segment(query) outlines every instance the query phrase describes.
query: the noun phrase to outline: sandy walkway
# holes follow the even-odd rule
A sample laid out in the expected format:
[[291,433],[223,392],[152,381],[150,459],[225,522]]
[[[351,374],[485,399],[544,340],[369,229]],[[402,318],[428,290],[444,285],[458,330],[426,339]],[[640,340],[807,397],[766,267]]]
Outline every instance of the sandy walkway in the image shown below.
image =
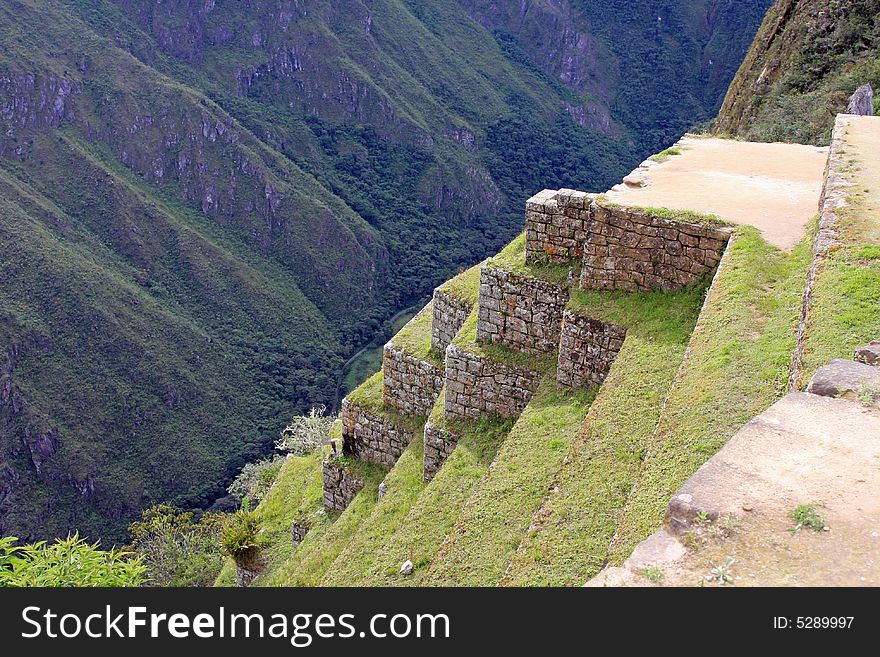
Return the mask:
[[817,214],[828,150],[821,147],[777,143],[771,144],[686,136],[677,144],[683,154],[671,156],[664,162],[641,167],[626,178],[627,184],[618,185],[607,194],[609,200],[622,204],[692,210],[716,214],[732,222],[752,225],[758,228],[769,242],[784,249],[792,249],[803,238],[805,225]]

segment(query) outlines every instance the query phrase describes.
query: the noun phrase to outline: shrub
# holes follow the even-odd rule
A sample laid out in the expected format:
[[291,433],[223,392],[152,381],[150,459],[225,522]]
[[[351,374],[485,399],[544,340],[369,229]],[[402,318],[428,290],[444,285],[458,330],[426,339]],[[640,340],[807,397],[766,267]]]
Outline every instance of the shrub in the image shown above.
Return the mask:
[[133,522],[129,528],[132,539],[132,550],[141,557],[149,573],[150,583],[159,586],[210,586],[222,567],[222,558],[218,551],[224,515],[206,513],[195,523],[193,513],[179,510],[166,504],[160,504],[143,511],[141,520]]
[[109,551],[99,550],[98,543],[90,544],[76,534],[57,540],[53,543],[42,542],[15,547],[16,538],[10,537],[0,539],[0,586],[11,587],[132,587],[144,584],[146,568],[140,557],[135,557],[128,551],[114,549]]
[[326,414],[326,407],[320,406],[311,409],[308,415],[295,417],[291,423],[282,431],[281,436],[276,442],[276,449],[300,456],[306,455],[319,449],[328,435],[337,416],[330,414]]
[[277,456],[246,464],[242,469],[240,473],[227,489],[229,493],[239,501],[247,499],[259,502],[266,495],[276,479],[284,460],[282,456]]
[[241,509],[228,517],[223,527],[221,535],[221,552],[231,557],[238,563],[251,563],[260,547],[259,535],[260,529],[260,522],[256,515],[245,501]]

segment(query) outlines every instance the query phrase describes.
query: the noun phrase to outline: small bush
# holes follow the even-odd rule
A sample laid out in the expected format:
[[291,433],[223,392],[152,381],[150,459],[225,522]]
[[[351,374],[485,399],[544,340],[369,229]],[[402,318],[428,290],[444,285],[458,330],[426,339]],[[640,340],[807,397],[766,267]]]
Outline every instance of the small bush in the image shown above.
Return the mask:
[[210,586],[222,567],[222,558],[218,549],[224,515],[206,513],[195,523],[193,513],[179,510],[163,503],[149,508],[143,512],[142,519],[131,524],[129,530],[132,537],[132,550],[143,559],[149,574],[150,584],[161,586]]
[[276,442],[276,449],[299,456],[303,456],[320,449],[328,435],[337,416],[326,413],[326,407],[320,406],[311,409],[308,415],[295,417],[291,423],[282,431],[280,438]]
[[801,528],[806,527],[820,533],[825,528],[825,523],[823,519],[817,511],[814,505],[803,504],[799,506],[789,513],[789,517],[798,524],[791,530],[795,532]]
[[103,551],[98,548],[99,543],[90,544],[75,534],[51,543],[43,542],[16,547],[17,538],[9,537],[0,539],[0,587],[135,587],[144,583],[146,570],[141,558],[135,557],[128,551],[118,550]]
[[245,464],[240,473],[227,489],[229,493],[239,501],[247,499],[257,502],[262,500],[274,483],[284,461],[284,457],[277,456],[268,458],[253,463]]
[[231,557],[238,563],[247,563],[252,561],[260,546],[259,533],[261,528],[259,520],[246,502],[240,510],[228,517],[223,527],[221,537],[221,552]]

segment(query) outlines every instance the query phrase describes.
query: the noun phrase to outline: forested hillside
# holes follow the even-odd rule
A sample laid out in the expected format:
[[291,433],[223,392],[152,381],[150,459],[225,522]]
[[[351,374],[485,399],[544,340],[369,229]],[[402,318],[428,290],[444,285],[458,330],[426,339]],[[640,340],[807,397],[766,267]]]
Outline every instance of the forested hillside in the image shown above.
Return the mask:
[[462,0],[353,2],[277,0],[143,1],[127,0],[11,0],[0,5],[0,478],[0,534],[39,539],[76,529],[109,543],[125,540],[124,527],[137,511],[160,500],[191,508],[211,506],[243,463],[265,452],[289,416],[333,399],[338,369],[347,355],[374,335],[382,321],[463,267],[495,251],[519,230],[524,199],[542,187],[607,188],[650,152],[660,150],[693,123],[710,117],[757,27],[768,0],[676,2],[530,2]]
[[860,86],[870,83],[876,92],[880,85],[880,0],[778,0],[769,11],[749,53],[731,86],[717,120],[717,131],[752,140],[828,144],[836,114],[845,111],[849,97]]

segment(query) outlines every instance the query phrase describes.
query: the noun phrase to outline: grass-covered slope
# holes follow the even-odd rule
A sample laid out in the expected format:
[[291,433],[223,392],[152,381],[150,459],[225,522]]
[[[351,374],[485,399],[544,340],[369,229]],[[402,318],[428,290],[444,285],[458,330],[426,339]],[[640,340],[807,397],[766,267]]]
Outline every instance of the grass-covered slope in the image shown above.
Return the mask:
[[[268,579],[289,560],[294,549],[291,542],[291,527],[294,522],[322,520],[322,452],[316,452],[307,456],[289,458],[284,462],[273,486],[255,511],[262,527],[261,539],[265,570],[262,577],[254,583],[258,586]],[[215,584],[219,586],[235,586],[235,567],[232,559],[227,559]]]
[[554,477],[579,429],[595,393],[587,390],[557,390],[556,381],[547,378],[518,419],[502,444],[485,478],[467,502],[432,563],[421,584],[436,586],[475,585],[492,586],[497,584]]
[[[231,237],[167,206],[159,197],[145,197],[137,185],[83,153],[74,143],[56,140],[54,166],[70,168],[68,196],[52,199],[22,180],[26,173],[12,166],[0,166],[0,202],[4,219],[0,233],[0,315],[5,380],[13,396],[1,402],[0,468],[0,531],[32,538],[77,530],[110,543],[124,541],[127,519],[149,504],[167,501],[185,507],[206,506],[225,493],[225,484],[246,461],[258,457],[288,418],[329,389],[326,371],[338,363],[336,334],[318,310],[302,295],[293,276],[257,253],[235,248]],[[122,255],[112,242],[129,243],[132,251],[161,251],[161,259],[143,265]],[[316,354],[327,360],[323,368],[312,367]]]
[[637,544],[660,526],[667,503],[676,490],[744,424],[785,394],[802,293],[810,257],[810,235],[792,253],[783,252],[765,242],[752,227],[739,227],[734,234],[734,241],[721,265],[688,346],[688,352],[667,399],[657,430],[648,445],[646,455],[633,492],[627,500],[610,554],[611,564],[620,564]]
[[320,584],[326,586],[349,586],[367,576],[381,548],[403,522],[425,486],[423,475],[423,439],[419,436],[402,454],[393,468],[383,480],[387,490],[367,518],[361,523],[351,540],[326,571]]
[[500,583],[507,586],[579,586],[603,567],[610,543],[620,521],[621,512],[638,474],[671,384],[680,364],[703,299],[705,286],[700,286],[677,295],[576,292],[571,304],[578,312],[601,320],[614,322],[627,328],[625,341],[573,444]]
[[803,362],[797,387],[804,387],[816,369],[834,358],[851,358],[854,348],[880,337],[880,174],[876,166],[877,154],[880,150],[880,130],[876,127],[880,119],[874,118],[847,127],[843,136],[845,170],[836,173],[848,183],[846,205],[836,210],[835,237],[838,244],[829,251],[820,265],[813,285],[810,310],[803,340]]
[[[477,423],[457,426],[461,439],[438,473],[422,491],[404,519],[377,552],[365,576],[346,582],[355,586],[416,586],[422,583],[444,539],[457,520],[466,501],[484,478],[499,446],[510,429],[511,422],[484,420]],[[408,576],[399,573],[401,565],[408,560],[413,562],[415,570]]]
[[839,1],[817,0],[777,0],[768,12],[751,48],[730,87],[716,122],[716,130],[748,140],[825,144],[829,143],[835,115],[845,110],[850,96],[858,86],[869,83],[875,88],[875,108],[880,108],[877,93],[880,85],[880,4],[875,0]]

